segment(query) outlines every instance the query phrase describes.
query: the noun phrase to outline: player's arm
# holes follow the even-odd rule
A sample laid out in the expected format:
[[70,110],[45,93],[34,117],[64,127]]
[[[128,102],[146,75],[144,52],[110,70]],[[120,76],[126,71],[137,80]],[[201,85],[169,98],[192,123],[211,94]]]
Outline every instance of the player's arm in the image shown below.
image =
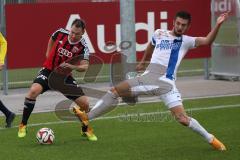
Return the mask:
[[46,58],[48,58],[49,55],[52,48],[54,44],[54,39],[53,41],[52,37],[50,37],[48,43],[46,54]]
[[56,41],[58,36],[60,32],[64,30],[65,29],[59,28],[61,29],[56,30],[51,36],[49,39],[47,48],[46,53],[46,58],[48,58],[51,51],[54,45],[55,41]]
[[79,65],[75,65],[68,63],[65,62],[60,65],[62,68],[68,68],[72,70],[75,70],[79,72],[85,72],[88,68],[89,64],[88,60],[81,60]]
[[7,41],[6,40],[0,32],[0,71],[3,67],[5,58],[7,50]]
[[199,47],[200,46],[212,44],[212,43],[215,39],[220,28],[222,24],[228,17],[228,12],[221,14],[218,18],[215,26],[208,34],[206,37],[197,37],[195,43],[195,47]]
[[151,43],[153,42],[150,42],[147,47],[141,60],[137,66],[136,65],[136,70],[139,71],[143,70],[144,69],[144,65],[146,61],[147,59],[148,61],[148,58],[152,56],[155,46]]
[[80,65],[75,65],[73,69],[74,70],[78,71],[79,72],[84,72],[88,69],[89,65],[89,61],[87,60],[81,60]]

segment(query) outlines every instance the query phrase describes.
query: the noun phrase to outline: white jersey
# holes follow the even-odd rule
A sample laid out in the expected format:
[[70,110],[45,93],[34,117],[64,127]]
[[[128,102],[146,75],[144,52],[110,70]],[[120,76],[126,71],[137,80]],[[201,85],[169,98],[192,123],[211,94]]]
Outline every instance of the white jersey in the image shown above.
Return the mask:
[[188,50],[194,48],[195,46],[195,41],[196,37],[192,37],[185,35],[180,36],[182,37],[176,37],[172,35],[171,35],[169,30],[165,30],[159,29],[154,32],[154,33],[152,37],[152,45],[154,45],[155,46],[150,63],[160,64],[166,67],[167,68],[165,76],[169,79],[174,80],[176,79],[176,75],[177,69],[181,61],[186,54]]

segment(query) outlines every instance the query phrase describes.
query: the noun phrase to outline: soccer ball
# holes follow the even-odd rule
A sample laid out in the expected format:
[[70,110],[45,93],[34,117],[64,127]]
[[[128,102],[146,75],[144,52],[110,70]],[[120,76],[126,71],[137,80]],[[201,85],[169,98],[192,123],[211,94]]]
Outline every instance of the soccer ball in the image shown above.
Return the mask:
[[43,144],[52,144],[54,140],[55,136],[54,137],[54,132],[49,128],[42,128],[37,132],[36,136],[38,143]]

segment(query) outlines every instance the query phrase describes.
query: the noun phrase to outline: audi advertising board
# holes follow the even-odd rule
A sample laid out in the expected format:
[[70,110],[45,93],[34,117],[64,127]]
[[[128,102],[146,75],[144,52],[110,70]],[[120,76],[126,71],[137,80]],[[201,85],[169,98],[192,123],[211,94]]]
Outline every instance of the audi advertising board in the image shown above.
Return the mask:
[[[117,47],[117,51],[121,51],[120,26],[120,6],[119,2],[111,2],[99,3],[84,2],[80,3],[50,3],[28,4],[6,4],[6,26],[8,45],[8,68],[21,68],[40,67],[44,61],[48,40],[52,33],[59,28],[69,28],[72,21],[76,18],[81,18],[85,20],[87,28],[85,36],[87,42],[91,53],[101,58],[106,63],[110,63],[111,55],[104,47],[108,42],[115,43]],[[210,0],[193,1],[191,0],[162,1],[152,0],[150,1],[137,1],[135,6],[136,24],[136,40],[137,58],[140,59],[147,44],[151,40],[151,36],[155,29],[162,28],[171,29],[175,13],[180,10],[186,10],[192,14],[192,21],[191,26],[187,33],[188,35],[197,36],[204,36],[211,30],[211,25]],[[203,47],[192,51],[186,56],[189,58],[211,57],[210,47]]]

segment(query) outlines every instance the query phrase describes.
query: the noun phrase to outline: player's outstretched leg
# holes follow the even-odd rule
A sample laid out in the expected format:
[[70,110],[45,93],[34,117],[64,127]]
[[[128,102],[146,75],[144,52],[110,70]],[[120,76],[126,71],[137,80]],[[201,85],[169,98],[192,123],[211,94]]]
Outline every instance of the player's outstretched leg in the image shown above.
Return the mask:
[[90,139],[88,140],[97,140],[97,139],[93,133],[93,131],[91,127],[89,125],[89,120],[91,120],[100,116],[114,109],[118,103],[118,97],[121,96],[125,96],[130,93],[127,91],[129,90],[129,86],[127,82],[121,82],[120,84],[113,88],[104,95],[96,104],[91,110],[89,113],[83,111],[82,112],[78,106],[74,107],[73,110],[77,117],[79,118],[83,125],[82,129],[83,133],[86,133],[86,136],[90,137],[94,137]]
[[211,142],[210,141],[210,146],[211,144],[213,148],[217,150],[224,151],[226,150],[226,148],[224,144],[213,135],[213,138]]
[[88,114],[89,121],[90,120],[91,120],[101,116],[108,112],[109,112],[114,109],[115,109],[116,105],[117,107],[118,101],[118,96],[111,91],[109,91],[99,100],[98,101]]
[[201,126],[197,120],[191,117],[187,117],[189,118],[189,122],[188,127],[192,129],[194,131],[198,133],[204,137],[214,149],[223,151],[227,149],[226,148],[222,142],[218,140],[215,136],[209,133]]
[[82,123],[82,127],[81,134],[85,137],[87,137],[89,141],[97,141],[97,138],[93,131],[93,130],[89,123],[88,117],[85,111],[81,111],[79,106],[74,106],[73,109],[73,111],[75,114],[79,119]]
[[191,117],[188,117],[185,112],[183,106],[177,106],[170,109],[173,115],[179,123],[180,123],[185,126],[187,126],[195,132],[201,135],[214,149],[222,151],[226,150],[226,148],[222,142],[218,140],[215,136],[207,132],[206,129],[204,129],[198,121]]
[[91,120],[101,116],[111,111],[116,108],[116,107],[118,103],[118,97],[131,97],[132,95],[131,91],[130,90],[130,85],[125,81],[124,81],[120,83],[107,92],[95,105],[88,114],[89,121],[90,120]]
[[112,95],[109,90],[105,96],[99,100],[93,108],[88,114],[84,111],[82,111],[81,112],[80,107],[77,106],[73,107],[73,111],[75,114],[79,119],[82,123],[82,135],[85,135],[91,141],[96,141],[97,139],[98,138],[94,135],[93,130],[90,126],[89,123],[89,117],[92,119],[97,117],[105,113],[113,108],[115,108],[116,105],[112,105],[114,102],[115,100],[116,102],[115,98],[112,98]]

